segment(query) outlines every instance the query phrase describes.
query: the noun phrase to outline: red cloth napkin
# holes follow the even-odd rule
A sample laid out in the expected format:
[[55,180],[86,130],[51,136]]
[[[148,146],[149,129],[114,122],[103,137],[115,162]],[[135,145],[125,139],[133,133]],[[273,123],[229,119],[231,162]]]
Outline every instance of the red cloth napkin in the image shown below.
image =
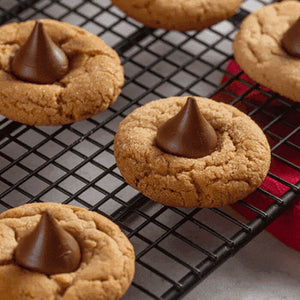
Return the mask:
[[[266,111],[273,112],[282,112],[284,104],[276,100],[265,102],[270,98],[262,93],[263,90],[268,91],[268,89],[260,86],[259,89],[251,90],[251,86],[241,82],[237,79],[241,79],[252,84],[256,84],[245,74],[243,74],[226,86],[224,90],[230,92],[229,94],[223,91],[215,95],[214,99],[228,103],[234,100],[236,97],[244,94],[243,101],[238,102],[236,106],[241,110],[247,113],[255,109],[255,105],[260,106],[264,103]],[[277,238],[288,246],[300,251],[300,196],[297,196],[295,204],[290,208],[266,229]],[[276,157],[272,156],[270,172],[290,183],[295,184],[300,181],[300,172],[277,159]],[[276,136],[283,137],[287,136],[293,129],[280,121],[280,120],[267,129],[273,134],[267,136],[271,147],[278,143]],[[298,166],[300,165],[300,155],[295,149],[284,143],[272,152]],[[261,185],[262,189],[274,195],[279,197],[289,190],[287,186],[268,176]],[[261,193],[256,191],[247,197],[244,201],[262,210],[268,207],[274,201]],[[268,124],[273,118],[262,112],[253,113],[251,117],[262,127]],[[245,207],[235,203],[232,207],[247,218],[252,219],[257,215]],[[230,61],[226,71],[231,74],[236,75],[240,73],[241,69],[235,61]],[[299,115],[294,111],[283,118],[293,124],[299,124]],[[288,141],[298,145],[300,144],[300,137],[295,134]],[[225,83],[233,77],[224,74],[221,84]],[[287,102],[294,103],[288,99]]]

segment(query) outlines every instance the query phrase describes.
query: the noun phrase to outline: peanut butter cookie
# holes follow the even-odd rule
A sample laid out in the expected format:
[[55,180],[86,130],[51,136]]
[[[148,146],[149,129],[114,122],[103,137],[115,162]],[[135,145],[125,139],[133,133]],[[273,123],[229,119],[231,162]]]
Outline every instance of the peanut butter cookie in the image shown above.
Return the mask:
[[[25,300],[34,299],[38,300],[47,299],[60,300],[99,299],[120,299],[129,286],[133,278],[134,270],[134,254],[133,247],[117,225],[99,214],[82,208],[53,203],[34,203],[8,210],[0,215],[0,300]],[[15,258],[20,241],[36,228],[45,212],[52,215],[55,222],[77,240],[81,250],[81,260],[79,266],[72,272],[48,275],[30,270],[17,264]]]
[[233,203],[245,197],[259,186],[266,176],[270,165],[270,149],[266,137],[257,124],[246,115],[234,107],[205,98],[195,97],[202,114],[214,129],[217,135],[217,147],[211,154],[198,158],[188,158],[167,153],[159,148],[156,140],[158,129],[181,111],[187,101],[187,97],[172,97],[151,102],[137,109],[129,115],[121,122],[115,137],[114,147],[116,162],[124,179],[143,194],[153,200],[169,206],[196,207],[216,207]]
[[[242,24],[239,32],[235,38],[233,45],[234,55],[236,60],[244,71],[254,80],[278,93],[295,101],[300,102],[300,58],[292,55],[286,51],[282,42],[285,35],[290,28],[296,23],[300,16],[300,1],[283,1],[283,2],[272,4],[259,9],[247,17]],[[300,37],[295,36],[294,38],[300,40]]]
[[[107,45],[98,37],[78,27],[59,21],[45,19],[40,21],[43,25],[45,31],[55,44],[60,47],[68,58],[69,68],[62,78],[51,83],[33,83],[19,78],[15,76],[13,69],[19,70],[21,66],[11,63],[19,50],[28,40],[35,25],[34,21],[7,24],[0,27],[0,113],[10,119],[29,125],[60,125],[70,123],[88,118],[108,108],[116,99],[120,93],[124,80],[123,70],[117,53]],[[42,76],[34,76],[38,79],[43,79]],[[52,52],[57,54],[57,50]],[[43,64],[47,63],[43,59]],[[45,70],[44,75],[48,75]]]
[[161,28],[169,30],[187,31],[188,30],[199,30],[206,28],[223,20],[227,19],[235,14],[236,10],[240,7],[242,0],[172,0],[112,0],[113,4],[117,6],[129,16],[133,18],[147,26],[154,28]]

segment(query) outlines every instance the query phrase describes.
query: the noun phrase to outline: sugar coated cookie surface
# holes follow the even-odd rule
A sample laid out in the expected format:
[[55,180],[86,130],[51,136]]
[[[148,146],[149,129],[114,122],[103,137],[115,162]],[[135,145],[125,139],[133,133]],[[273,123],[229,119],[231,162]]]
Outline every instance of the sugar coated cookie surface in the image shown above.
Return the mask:
[[112,0],[113,4],[117,6],[129,16],[137,20],[147,26],[155,28],[163,28],[169,30],[177,30],[181,31],[192,30],[199,30],[208,27],[232,16],[240,6],[243,0],[160,0]]
[[[135,257],[132,245],[116,224],[99,214],[82,208],[53,203],[34,203],[8,210],[0,215],[0,300],[26,300],[33,299],[37,300],[48,299],[59,300],[94,299],[120,299],[129,286],[133,278]],[[77,271],[48,276],[42,273],[30,271],[16,264],[14,258],[14,252],[20,240],[35,228],[41,218],[42,213],[48,210],[61,227],[74,237],[80,245],[81,253],[81,262]]]
[[116,99],[120,93],[124,80],[123,70],[117,53],[107,45],[98,37],[78,27],[58,21],[45,19],[42,22],[47,33],[55,43],[62,49],[69,59],[69,71],[59,80],[51,84],[39,84],[27,82],[16,78],[12,72],[11,63],[16,53],[28,38],[34,26],[34,21],[7,24],[0,27],[0,113],[12,120],[31,125],[60,125],[70,123],[88,118],[108,108]]
[[300,58],[289,55],[282,47],[282,38],[287,31],[297,20],[300,16],[300,1],[285,1],[278,3],[272,4],[259,9],[247,17],[242,24],[239,32],[235,38],[233,45],[235,59],[239,63],[241,67],[252,79],[278,93],[295,101],[300,102]]
[[233,203],[245,197],[259,186],[266,176],[270,165],[270,150],[268,142],[264,134],[255,122],[245,114],[232,106],[205,98],[195,97],[202,113],[208,122],[212,125],[218,136],[218,145],[217,150],[208,155],[201,158],[186,158],[166,153],[159,149],[156,143],[156,135],[159,127],[179,112],[186,102],[187,97],[172,97],[151,102],[135,110],[121,122],[115,137],[114,151],[117,164],[124,179],[143,194],[153,200],[169,206],[196,207],[216,207]]

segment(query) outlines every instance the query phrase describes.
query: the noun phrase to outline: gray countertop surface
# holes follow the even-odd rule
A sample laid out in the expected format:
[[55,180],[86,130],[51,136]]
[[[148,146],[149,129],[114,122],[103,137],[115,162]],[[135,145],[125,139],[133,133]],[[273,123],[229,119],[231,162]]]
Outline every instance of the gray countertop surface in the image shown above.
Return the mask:
[[222,266],[186,296],[183,298],[186,300],[206,299],[217,300],[300,300],[300,253],[284,245],[270,234],[264,231],[237,254]]

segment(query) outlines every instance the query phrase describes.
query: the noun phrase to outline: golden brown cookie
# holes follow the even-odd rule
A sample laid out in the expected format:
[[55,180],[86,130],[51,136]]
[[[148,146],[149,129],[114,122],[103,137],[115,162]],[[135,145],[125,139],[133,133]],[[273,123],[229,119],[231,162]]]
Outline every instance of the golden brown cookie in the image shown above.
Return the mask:
[[169,206],[198,207],[216,207],[233,203],[245,197],[259,186],[266,176],[270,165],[270,149],[266,137],[257,124],[246,115],[234,107],[205,98],[196,97],[200,110],[206,119],[216,131],[218,139],[218,146],[217,150],[202,158],[188,158],[171,155],[160,150],[155,141],[158,128],[168,120],[177,114],[186,102],[187,97],[172,97],[151,102],[135,110],[121,122],[115,137],[114,148],[116,161],[121,173],[126,181],[146,196],[153,200]]
[[34,20],[21,23],[13,23],[0,27],[0,113],[12,120],[31,125],[60,125],[70,123],[88,118],[108,108],[116,99],[120,93],[124,80],[123,70],[117,53],[96,36],[78,27],[58,21],[42,20],[45,30],[55,43],[61,47],[68,57],[70,66],[67,74],[52,84],[37,84],[18,80],[11,72],[11,62],[16,52],[26,41],[34,26]]
[[233,45],[234,55],[236,60],[244,71],[254,80],[278,93],[295,101],[300,101],[300,59],[289,55],[282,47],[281,41],[285,33],[293,23],[295,23],[300,16],[300,1],[283,1],[283,2],[272,4],[259,9],[247,17],[242,24],[239,32],[235,38]]
[[133,18],[147,26],[154,28],[161,28],[169,30],[177,30],[181,31],[192,30],[201,30],[228,18],[234,15],[237,9],[241,6],[242,0],[161,0],[112,0],[113,4],[117,6],[129,16]]
[[[99,214],[82,208],[53,203],[34,203],[8,210],[0,215],[0,300],[29,300],[33,299],[38,300],[47,299],[60,300],[93,299],[120,299],[129,286],[133,278],[134,270],[134,254],[133,247],[117,225]],[[48,276],[41,273],[31,271],[17,265],[14,261],[14,252],[21,238],[28,234],[36,226],[45,210],[49,211],[58,223],[68,232],[75,237],[81,248],[81,263],[78,269],[71,273],[65,273]]]

